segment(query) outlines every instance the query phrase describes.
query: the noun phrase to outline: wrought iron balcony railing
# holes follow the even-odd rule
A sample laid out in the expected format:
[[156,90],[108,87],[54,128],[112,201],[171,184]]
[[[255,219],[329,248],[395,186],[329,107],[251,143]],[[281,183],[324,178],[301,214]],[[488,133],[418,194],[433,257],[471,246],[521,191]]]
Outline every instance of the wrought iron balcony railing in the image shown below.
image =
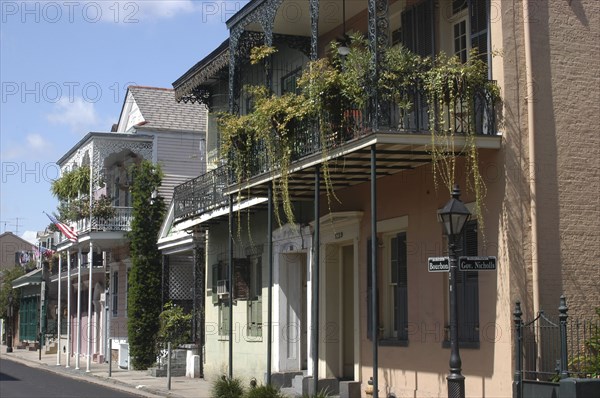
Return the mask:
[[174,219],[182,219],[203,214],[221,207],[227,203],[227,198],[224,194],[224,190],[227,185],[227,166],[221,166],[217,168],[197,177],[175,187],[174,192]]
[[[415,89],[406,93],[406,101],[410,106],[401,107],[394,103],[380,103],[377,130],[373,128],[374,123],[367,110],[359,109],[348,109],[335,116],[330,116],[321,121],[325,126],[321,125],[319,130],[316,123],[304,122],[291,126],[291,162],[297,161],[305,157],[338,147],[352,140],[375,133],[404,134],[430,134],[430,120],[435,120],[439,127],[460,136],[471,132],[477,135],[497,135],[494,94],[483,88],[476,91],[474,98],[470,101],[455,101],[452,106],[446,105],[432,115],[423,90]],[[279,164],[279,159],[269,159],[268,151],[265,142],[257,141],[252,147],[241,150],[232,149],[231,159],[244,159],[245,168],[241,174],[232,173],[230,182],[234,182],[240,178],[249,178],[277,169]]]
[[84,218],[77,221],[75,227],[76,232],[79,234],[92,231],[130,231],[132,218],[132,207],[114,207],[115,212],[114,216],[106,219],[98,218],[92,218],[91,223],[89,218]]

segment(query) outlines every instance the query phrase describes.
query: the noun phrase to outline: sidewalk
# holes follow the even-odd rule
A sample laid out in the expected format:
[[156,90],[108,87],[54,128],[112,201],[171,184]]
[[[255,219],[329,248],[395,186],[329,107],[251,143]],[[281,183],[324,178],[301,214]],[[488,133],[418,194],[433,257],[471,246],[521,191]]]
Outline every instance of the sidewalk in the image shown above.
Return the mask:
[[66,369],[66,358],[64,354],[61,355],[61,365],[57,365],[57,354],[43,354],[39,360],[39,351],[31,351],[13,348],[13,353],[6,353],[6,345],[0,345],[0,358],[19,362],[27,366],[40,368],[69,377],[81,379],[138,395],[143,397],[204,398],[210,398],[211,383],[202,379],[195,379],[184,377],[171,377],[171,390],[167,390],[167,377],[151,377],[147,371],[122,370],[113,361],[112,368],[112,377],[108,377],[109,371],[109,365],[105,363],[100,364],[92,362],[90,366],[90,372],[86,372],[86,358],[81,357],[79,370],[75,370],[75,358],[71,356],[70,367]]

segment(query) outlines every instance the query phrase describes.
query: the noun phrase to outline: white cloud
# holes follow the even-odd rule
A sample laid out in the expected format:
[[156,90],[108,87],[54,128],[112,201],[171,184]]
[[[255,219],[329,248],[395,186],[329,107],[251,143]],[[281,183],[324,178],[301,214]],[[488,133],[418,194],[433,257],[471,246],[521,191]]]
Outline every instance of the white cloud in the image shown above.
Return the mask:
[[54,112],[46,116],[51,123],[67,125],[73,131],[80,134],[85,134],[93,127],[97,126],[99,122],[99,118],[94,107],[94,103],[84,101],[80,96],[71,101],[66,98],[61,98],[54,106]]
[[151,1],[139,1],[138,4],[142,13],[152,17],[165,18],[170,18],[179,13],[188,12],[194,12],[194,3],[190,0],[165,0],[155,1]]
[[89,23],[98,20],[110,23],[119,23],[128,24],[144,22],[157,19],[166,18],[171,18],[182,13],[194,13],[199,7],[191,0],[138,0],[136,1],[126,0],[104,1],[91,0],[85,1],[86,5],[82,7],[87,13],[85,17]]
[[33,133],[25,136],[25,142],[11,143],[6,150],[1,153],[2,158],[6,160],[12,160],[34,155],[45,155],[49,153],[48,149],[52,147],[52,143],[47,140],[39,134]]
[[29,134],[26,138],[28,144],[31,149],[36,150],[43,150],[47,147],[49,143],[39,134]]
[[36,243],[37,245],[37,232],[35,231],[26,231],[22,234],[21,238],[35,245]]

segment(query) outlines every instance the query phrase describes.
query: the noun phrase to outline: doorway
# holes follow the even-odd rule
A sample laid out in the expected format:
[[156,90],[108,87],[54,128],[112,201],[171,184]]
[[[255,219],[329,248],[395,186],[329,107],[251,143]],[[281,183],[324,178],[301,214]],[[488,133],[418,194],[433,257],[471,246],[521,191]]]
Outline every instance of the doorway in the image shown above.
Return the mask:
[[347,380],[355,380],[355,340],[356,336],[355,329],[355,297],[354,246],[350,244],[327,244],[325,250],[324,274],[325,280],[321,287],[325,289],[322,296],[325,297],[325,312],[321,318],[325,333],[324,339],[326,343],[322,345],[325,352],[319,356],[324,359],[324,373],[326,377]]

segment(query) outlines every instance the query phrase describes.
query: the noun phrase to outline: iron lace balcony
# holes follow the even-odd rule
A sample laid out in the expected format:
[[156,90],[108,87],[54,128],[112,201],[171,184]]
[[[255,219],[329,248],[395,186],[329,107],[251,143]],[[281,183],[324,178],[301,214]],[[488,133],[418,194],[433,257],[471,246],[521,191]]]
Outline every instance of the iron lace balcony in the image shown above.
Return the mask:
[[174,192],[174,219],[184,219],[203,214],[212,210],[218,209],[227,203],[227,197],[224,193],[227,183],[227,166],[221,166],[175,187]]

